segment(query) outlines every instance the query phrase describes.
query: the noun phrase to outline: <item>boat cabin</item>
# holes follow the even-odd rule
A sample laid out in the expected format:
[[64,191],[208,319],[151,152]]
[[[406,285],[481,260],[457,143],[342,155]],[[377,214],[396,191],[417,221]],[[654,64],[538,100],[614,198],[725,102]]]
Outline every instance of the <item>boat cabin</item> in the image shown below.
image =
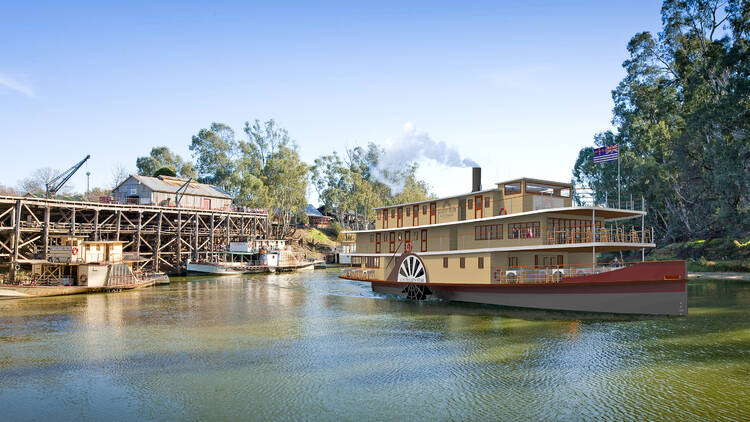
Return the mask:
[[388,229],[440,224],[527,212],[537,210],[572,207],[572,184],[528,178],[520,178],[497,183],[495,188],[481,191],[477,182],[474,186],[475,190],[469,193],[450,197],[380,208],[376,208],[376,229]]

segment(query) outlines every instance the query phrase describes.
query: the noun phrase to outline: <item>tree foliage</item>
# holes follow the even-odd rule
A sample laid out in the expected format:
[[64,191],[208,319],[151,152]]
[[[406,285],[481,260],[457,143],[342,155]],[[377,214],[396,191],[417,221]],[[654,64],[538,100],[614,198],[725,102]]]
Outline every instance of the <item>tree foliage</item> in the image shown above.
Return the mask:
[[287,131],[279,126],[272,120],[262,123],[256,119],[253,123],[246,122],[244,129],[245,139],[236,139],[234,131],[227,125],[215,122],[207,129],[201,129],[192,139],[190,148],[196,161],[195,167],[198,173],[200,181],[216,185],[233,195],[237,204],[242,206],[264,208],[278,216],[282,235],[289,233],[293,217],[302,213],[306,204],[306,194],[308,178],[308,167],[299,157],[296,144],[289,136]]
[[[636,34],[628,43],[629,59],[623,63],[627,75],[613,92],[615,131],[607,131],[594,136],[598,146],[620,145],[623,191],[642,192],[646,197],[649,214],[648,218],[663,242],[730,234],[750,229],[750,139],[750,57],[748,53],[750,29],[750,1],[666,0],[662,8],[663,31],[655,36],[647,32]],[[616,185],[616,165],[594,164],[592,147],[580,151],[573,173],[576,182],[593,188],[600,193]]]
[[[366,216],[365,221],[369,221],[375,218],[374,208],[394,204],[421,201],[432,197],[428,184],[416,178],[417,163],[406,163],[403,170],[395,172],[378,172],[378,163],[384,152],[377,145],[370,143],[366,148],[358,147],[347,149],[345,157],[340,157],[337,152],[323,155],[316,159],[311,170],[311,179],[327,212],[334,214],[339,221],[346,221],[346,214]],[[357,224],[362,228],[362,219],[356,218]]]
[[[174,173],[186,178],[192,177],[195,178],[197,174],[194,165],[188,161],[184,161],[180,155],[174,153],[165,145],[160,147],[153,147],[149,155],[137,158],[136,163],[137,170],[139,175],[154,176],[158,170],[165,167],[171,169]],[[113,176],[116,180],[121,177]]]
[[[46,184],[62,173],[59,170],[48,167],[44,167],[35,170],[29,177],[25,178],[20,182],[18,190],[24,193],[35,193],[37,194],[46,192]],[[71,189],[70,186],[63,186],[59,193],[70,193]]]

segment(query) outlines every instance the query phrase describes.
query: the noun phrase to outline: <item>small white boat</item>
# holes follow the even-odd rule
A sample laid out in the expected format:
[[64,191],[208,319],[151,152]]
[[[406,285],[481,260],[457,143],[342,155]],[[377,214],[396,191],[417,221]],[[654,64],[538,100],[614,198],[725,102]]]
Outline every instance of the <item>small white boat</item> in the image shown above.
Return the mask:
[[234,275],[241,274],[245,272],[242,267],[215,262],[212,263],[208,262],[192,262],[188,261],[186,268],[188,273],[196,273],[222,275]]

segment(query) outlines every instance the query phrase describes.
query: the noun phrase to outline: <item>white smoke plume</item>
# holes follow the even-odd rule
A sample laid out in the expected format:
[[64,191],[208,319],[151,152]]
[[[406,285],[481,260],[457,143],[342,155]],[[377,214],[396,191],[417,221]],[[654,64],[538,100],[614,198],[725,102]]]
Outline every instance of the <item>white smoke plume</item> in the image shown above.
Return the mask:
[[384,154],[381,158],[373,174],[382,182],[388,184],[397,193],[404,187],[396,185],[386,176],[403,170],[406,164],[413,162],[419,163],[425,160],[430,160],[448,167],[480,167],[473,159],[463,157],[455,147],[447,145],[444,141],[435,141],[426,132],[418,133],[413,123],[408,122],[404,124],[402,137],[396,140],[387,140],[384,150]]

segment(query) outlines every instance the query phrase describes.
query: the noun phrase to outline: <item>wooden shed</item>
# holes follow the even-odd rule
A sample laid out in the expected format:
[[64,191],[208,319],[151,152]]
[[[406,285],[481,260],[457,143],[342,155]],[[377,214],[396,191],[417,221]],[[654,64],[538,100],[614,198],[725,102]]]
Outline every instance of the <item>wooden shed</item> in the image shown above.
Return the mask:
[[[186,183],[188,179],[166,176],[153,177],[138,175],[131,175],[113,190],[112,194],[114,203],[127,203],[145,205],[176,206],[176,192]],[[180,208],[223,210],[231,210],[232,197],[226,192],[217,186],[191,181],[180,200]]]

